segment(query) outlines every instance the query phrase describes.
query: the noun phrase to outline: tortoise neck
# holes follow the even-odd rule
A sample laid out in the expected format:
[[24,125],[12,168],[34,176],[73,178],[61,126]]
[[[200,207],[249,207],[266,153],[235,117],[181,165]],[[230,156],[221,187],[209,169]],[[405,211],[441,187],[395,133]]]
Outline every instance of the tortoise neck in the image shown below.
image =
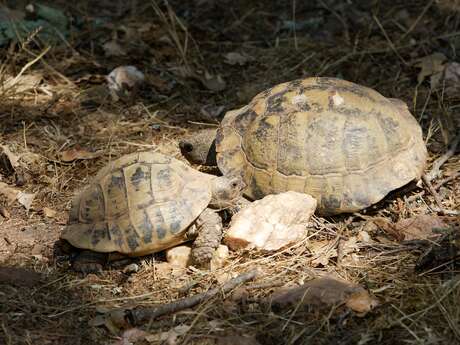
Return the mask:
[[205,165],[210,166],[216,166],[217,164],[217,159],[216,144],[216,140],[214,139],[211,144],[211,145],[207,154]]

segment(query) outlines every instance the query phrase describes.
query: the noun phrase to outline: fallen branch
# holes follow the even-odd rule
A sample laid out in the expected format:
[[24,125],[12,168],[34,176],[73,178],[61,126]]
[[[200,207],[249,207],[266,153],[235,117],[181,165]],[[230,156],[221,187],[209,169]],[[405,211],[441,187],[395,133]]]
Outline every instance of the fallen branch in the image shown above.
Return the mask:
[[259,273],[258,269],[242,274],[224,284],[223,286],[215,288],[203,293],[197,294],[197,295],[181,299],[171,303],[159,305],[155,307],[130,310],[126,312],[125,317],[129,320],[132,325],[138,325],[143,322],[151,320],[161,316],[174,313],[186,309],[190,308],[203,302],[215,296],[220,292],[226,293],[241,284],[254,279]]
[[452,141],[449,146],[448,150],[441,156],[433,162],[431,170],[426,175],[426,179],[431,182],[431,181],[440,176],[441,172],[440,169],[443,164],[456,153],[457,147],[460,141],[460,133],[457,134],[457,135]]

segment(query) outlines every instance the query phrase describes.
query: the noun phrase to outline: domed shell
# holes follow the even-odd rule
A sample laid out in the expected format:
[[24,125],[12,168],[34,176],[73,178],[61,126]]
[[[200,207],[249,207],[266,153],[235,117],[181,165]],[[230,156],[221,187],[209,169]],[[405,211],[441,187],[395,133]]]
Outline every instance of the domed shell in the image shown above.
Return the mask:
[[127,155],[113,161],[100,171],[91,184],[80,193],[73,201],[68,224],[61,236],[75,247],[100,252],[117,252],[132,256],[138,256],[160,251],[178,244],[187,240],[186,231],[208,205],[211,199],[211,191],[207,176],[193,169],[176,159],[152,152],[141,152]]
[[390,192],[421,176],[426,163],[427,152],[423,141],[421,128],[402,101],[386,98],[372,89],[339,79],[318,77],[284,83],[260,93],[246,107],[226,113],[217,134],[216,145],[218,166],[224,175],[242,175],[247,187],[244,193],[252,199],[259,199],[266,195],[290,190],[310,194],[318,200],[318,212],[324,214],[358,211],[377,202]]

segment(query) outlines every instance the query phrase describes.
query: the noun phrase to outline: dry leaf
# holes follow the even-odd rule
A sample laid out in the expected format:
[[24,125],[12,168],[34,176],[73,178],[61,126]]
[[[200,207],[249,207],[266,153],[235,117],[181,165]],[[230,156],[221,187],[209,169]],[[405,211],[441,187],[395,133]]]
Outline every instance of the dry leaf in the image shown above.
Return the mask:
[[419,84],[423,82],[427,77],[430,77],[430,83],[432,88],[436,87],[441,79],[444,68],[444,63],[447,59],[444,54],[440,53],[434,53],[424,57],[418,60],[415,66],[421,69],[417,77],[417,80]]
[[42,211],[45,216],[46,217],[51,218],[55,218],[57,214],[57,211],[56,211],[52,209],[47,207],[43,207]]
[[60,153],[61,161],[66,162],[70,162],[76,160],[78,160],[93,159],[102,155],[102,151],[90,152],[85,149],[78,147],[77,147],[64,151]]
[[137,328],[131,328],[124,331],[120,339],[111,344],[114,345],[131,345],[136,342],[142,340],[147,339],[145,338],[151,334],[149,333]]
[[331,258],[337,257],[338,254],[336,249],[331,247],[331,241],[326,240],[320,241],[309,242],[307,246],[310,251],[311,251],[313,255],[313,259],[311,263],[313,267],[323,266],[327,266]]
[[217,92],[224,90],[226,87],[226,83],[221,76],[222,75],[212,75],[208,72],[206,71],[204,76],[200,78],[200,80],[205,87],[212,91]]
[[345,305],[361,315],[366,313],[378,305],[378,301],[374,298],[370,296],[366,290],[360,286],[345,281],[327,277],[314,279],[299,287],[287,289],[283,289],[274,293],[271,298],[271,305],[277,308],[282,308],[301,305],[322,308],[336,306]]
[[35,197],[35,193],[26,193],[21,191],[20,189],[12,187],[5,183],[1,182],[0,183],[0,195],[2,195],[6,198],[8,203],[10,204],[14,202],[15,201],[17,201],[26,208],[27,212],[29,210],[33,201]]
[[419,240],[423,240],[440,235],[432,233],[434,228],[443,228],[448,226],[436,215],[419,215],[411,218],[399,220],[397,223],[393,223],[386,218],[378,217],[371,220],[380,228],[400,241],[406,240],[406,241],[418,239]]
[[435,215],[419,215],[414,217],[406,219],[399,220],[395,225],[396,230],[402,234],[403,234],[405,240],[426,239],[439,236],[439,234],[433,233],[433,229],[440,228],[446,228],[447,224],[441,219]]
[[101,326],[105,326],[111,333],[115,334],[119,334],[121,330],[127,330],[131,328],[128,322],[125,318],[125,310],[121,309],[109,310],[104,310],[104,308],[99,308],[98,311],[104,313],[98,315],[89,321],[89,325],[94,327]]
[[11,150],[5,145],[0,145],[1,150],[2,148],[3,153],[7,158],[9,161],[9,162],[13,168],[17,168],[19,165],[19,159],[20,157],[11,152]]
[[17,196],[17,200],[20,204],[24,206],[24,208],[28,211],[31,207],[32,204],[35,197],[35,193],[27,193],[20,191]]
[[224,55],[225,59],[224,62],[231,65],[235,65],[238,64],[242,66],[243,65],[250,61],[254,60],[252,57],[245,54],[243,54],[236,52],[230,52]]
[[43,75],[39,73],[34,74],[29,74],[23,75],[19,77],[11,77],[5,80],[4,85],[3,84],[4,89],[8,89],[12,88],[18,93],[24,92],[35,89],[43,80]]
[[225,106],[224,106],[205,105],[200,109],[200,113],[210,120],[215,120],[219,118],[223,113],[225,109]]
[[104,50],[105,56],[109,57],[112,56],[123,56],[127,55],[127,54],[124,48],[115,40],[111,40],[103,44],[103,46],[102,46]]
[[162,344],[173,345],[177,344],[177,338],[180,336],[184,335],[188,332],[191,327],[187,325],[179,325],[166,332],[162,332],[160,333],[147,335],[145,338],[148,342],[161,342]]
[[460,88],[460,63],[454,62],[450,62],[445,65],[444,76],[445,93],[450,96],[454,97],[458,95]]
[[7,184],[3,182],[0,182],[0,194],[4,196],[7,200],[7,203],[10,204],[17,200],[17,196],[20,190],[16,188],[12,187],[11,187]]
[[[371,219],[369,223],[375,224],[378,228],[382,230],[391,236],[392,236],[398,240],[398,241],[402,241],[404,239],[404,235],[399,232],[391,221],[383,217],[376,217]],[[380,237],[378,237],[379,239],[380,241]]]
[[444,79],[447,84],[458,84],[460,81],[460,63],[454,62],[450,62],[446,64],[444,74]]
[[362,316],[374,308],[379,304],[377,300],[371,296],[368,292],[363,289],[354,293],[346,299],[346,306]]

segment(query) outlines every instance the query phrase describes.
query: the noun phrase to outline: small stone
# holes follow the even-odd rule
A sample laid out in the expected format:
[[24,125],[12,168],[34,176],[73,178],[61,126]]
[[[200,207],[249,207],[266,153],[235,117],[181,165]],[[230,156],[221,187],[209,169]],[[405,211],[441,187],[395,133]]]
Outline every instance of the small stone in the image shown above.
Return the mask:
[[364,243],[371,243],[372,241],[372,240],[368,232],[363,230],[359,232],[358,237],[359,240]]
[[307,194],[290,191],[274,195],[269,195],[260,200],[255,201],[243,209],[233,217],[230,228],[225,237],[224,241],[232,250],[253,248],[271,251],[280,249],[301,240],[307,233],[307,225],[310,218],[317,206],[317,202],[314,198]]
[[174,266],[179,267],[185,268],[189,266],[190,265],[191,257],[191,247],[183,245],[182,246],[178,246],[167,250],[166,252],[166,256],[168,263]]
[[124,273],[129,274],[135,273],[139,271],[139,265],[135,263],[133,263],[128,265],[123,269],[123,271]]
[[229,254],[229,248],[225,245],[219,245],[219,246],[214,253],[210,263],[210,268],[211,270],[215,270],[221,268],[226,264]]

